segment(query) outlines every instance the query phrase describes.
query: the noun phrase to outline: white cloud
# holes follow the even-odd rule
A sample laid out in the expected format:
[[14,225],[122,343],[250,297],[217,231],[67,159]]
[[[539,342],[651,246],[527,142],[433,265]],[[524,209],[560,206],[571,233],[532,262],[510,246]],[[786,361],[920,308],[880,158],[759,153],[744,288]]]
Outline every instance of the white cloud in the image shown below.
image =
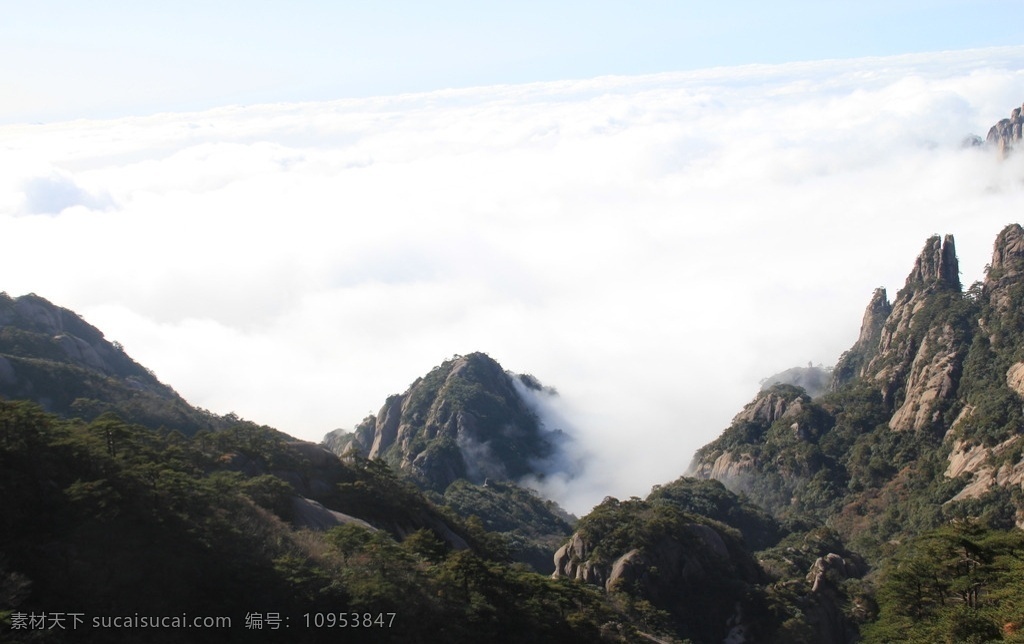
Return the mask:
[[8,293],[35,292],[83,314],[196,405],[251,418],[314,441],[334,427],[350,427],[428,369],[455,353],[485,350],[513,371],[533,374],[562,393],[562,409],[592,453],[590,470],[561,492],[576,512],[608,494],[627,497],[682,474],[696,448],[718,435],[768,374],[809,361],[831,364],[855,339],[863,308],[877,285],[896,292],[929,234],[955,233],[965,283],[979,278],[997,232],[1021,213],[1024,159],[959,148],[964,135],[980,134],[1019,103],[1024,47],[995,50],[731,69],[462,90],[339,102],[271,105],[119,120],[0,127],[0,276]]

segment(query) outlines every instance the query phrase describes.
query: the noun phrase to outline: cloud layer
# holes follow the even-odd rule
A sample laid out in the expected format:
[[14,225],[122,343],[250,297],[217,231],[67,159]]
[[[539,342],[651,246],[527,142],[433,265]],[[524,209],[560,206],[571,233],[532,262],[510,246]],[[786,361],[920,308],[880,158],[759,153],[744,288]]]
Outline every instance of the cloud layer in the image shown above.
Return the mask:
[[981,134],[1023,100],[1024,47],[873,59],[717,69],[686,73],[484,88],[322,103],[266,105],[118,120],[0,127],[0,288],[15,296],[31,291],[79,312],[196,405],[260,421],[313,441],[336,427],[349,427],[446,357],[482,349],[513,371],[533,374],[562,393],[558,413],[590,455],[587,472],[557,492],[572,510],[582,513],[605,495],[637,495],[684,472],[695,449],[715,437],[770,373],[808,362],[830,364],[855,340],[863,308],[877,285],[897,291],[929,234],[956,234],[965,284],[980,278],[998,230],[1019,217],[1024,200],[1024,159],[959,146],[965,135]]

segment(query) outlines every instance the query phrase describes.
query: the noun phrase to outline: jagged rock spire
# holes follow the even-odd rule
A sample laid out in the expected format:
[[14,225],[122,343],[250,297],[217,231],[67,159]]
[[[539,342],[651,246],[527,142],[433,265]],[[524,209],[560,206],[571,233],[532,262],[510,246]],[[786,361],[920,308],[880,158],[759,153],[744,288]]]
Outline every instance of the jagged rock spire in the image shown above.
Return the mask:
[[936,284],[960,290],[959,270],[953,235],[947,234],[941,242],[938,234],[929,238],[923,250],[916,260],[914,267],[907,279],[906,286],[927,285]]

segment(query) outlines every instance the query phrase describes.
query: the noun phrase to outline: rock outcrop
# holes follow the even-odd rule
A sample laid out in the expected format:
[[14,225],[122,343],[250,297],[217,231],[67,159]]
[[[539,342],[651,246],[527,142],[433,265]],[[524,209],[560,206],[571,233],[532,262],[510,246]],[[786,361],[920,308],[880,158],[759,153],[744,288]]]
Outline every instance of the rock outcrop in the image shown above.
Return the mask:
[[748,551],[744,549],[735,533],[722,525],[715,527],[679,512],[662,510],[657,518],[650,516],[651,506],[637,500],[623,504],[613,499],[606,499],[602,505],[624,512],[618,519],[632,524],[639,538],[626,540],[619,538],[610,543],[603,529],[615,525],[600,523],[575,534],[555,553],[553,578],[569,578],[600,587],[609,592],[624,592],[647,601],[672,615],[680,634],[696,641],[722,641],[731,633],[745,632],[752,636],[747,641],[757,641],[758,625],[753,617],[757,607],[747,604],[755,586],[766,581],[766,576]]
[[779,394],[776,389],[766,390],[766,391],[749,404],[733,419],[733,423],[754,423],[767,427],[779,419],[785,417],[789,407],[794,401],[792,397]]
[[956,390],[965,348],[957,344],[954,330],[951,326],[945,325],[939,328],[930,329],[917,350],[905,380],[906,394],[901,405],[895,412],[889,422],[891,428],[898,431],[917,431],[938,426],[943,409],[942,402],[951,400]]
[[1018,107],[1012,110],[1009,118],[1002,119],[990,128],[986,138],[986,143],[997,147],[1001,153],[1006,154],[1017,145],[1022,138],[1022,126],[1024,126],[1024,108]]
[[341,525],[354,524],[369,530],[375,531],[376,529],[368,523],[362,520],[343,513],[332,510],[313,500],[298,495],[291,498],[291,523],[297,527],[320,531],[326,530]]
[[836,553],[829,553],[816,559],[806,577],[806,582],[812,587],[809,596],[805,597],[807,618],[816,635],[816,641],[825,642],[856,642],[860,640],[858,630],[849,617],[841,608],[849,602],[840,588],[844,580],[863,577],[869,568],[863,559],[855,555],[842,556]]
[[1012,365],[1007,372],[1006,377],[1008,387],[1024,399],[1024,362],[1017,362]]
[[[728,562],[732,555],[720,533],[707,525],[691,523],[684,526],[680,534],[664,538],[652,547],[631,549],[609,562],[594,561],[589,557],[594,548],[577,533],[554,554],[555,567],[554,578],[567,577],[602,587],[608,591],[626,588],[638,589],[645,595],[660,603],[667,601],[669,588],[698,586],[716,573],[716,562]],[[760,572],[747,560],[743,573],[753,581],[758,580]],[[659,571],[656,575],[651,573],[652,569]]]
[[735,454],[729,450],[721,453],[710,462],[696,459],[689,469],[688,474],[701,479],[712,479],[726,483],[730,489],[743,489],[745,478],[754,471],[756,463],[754,457],[748,454]]
[[1018,294],[1016,287],[1024,281],[1024,229],[1018,224],[1012,224],[1005,227],[998,236],[994,244],[992,259],[988,267],[982,289],[983,296],[992,306],[994,317],[1014,316],[1018,314],[1013,297]]
[[[996,486],[1024,488],[1024,457],[1020,456],[1024,441],[1019,437],[1012,437],[994,446],[990,447],[961,440],[956,441],[948,458],[949,463],[944,475],[949,478],[954,478],[964,475],[971,475],[971,479],[960,492],[946,503],[969,499],[980,498]],[[1020,527],[1024,528],[1024,516],[1018,516],[1017,522]]]
[[794,385],[778,384],[768,389],[760,391],[752,402],[748,403],[740,413],[735,416],[730,427],[720,440],[701,448],[687,470],[688,475],[703,479],[714,479],[720,481],[733,491],[745,491],[748,477],[755,474],[759,465],[758,458],[745,451],[737,451],[728,448],[738,439],[743,442],[762,437],[775,425],[784,424],[791,435],[798,440],[810,440],[823,429],[817,426],[816,420],[819,415],[816,405],[802,389]]

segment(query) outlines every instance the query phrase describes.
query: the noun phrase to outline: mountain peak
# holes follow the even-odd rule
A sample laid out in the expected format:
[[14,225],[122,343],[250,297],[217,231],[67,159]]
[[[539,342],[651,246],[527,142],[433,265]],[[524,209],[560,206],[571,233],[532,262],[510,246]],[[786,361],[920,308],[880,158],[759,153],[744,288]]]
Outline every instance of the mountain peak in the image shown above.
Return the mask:
[[939,293],[961,293],[959,268],[953,235],[947,234],[944,238],[934,235],[927,240],[906,280],[905,285],[898,293],[894,302],[890,304],[885,288],[876,288],[865,311],[859,336],[853,347],[841,356],[833,372],[832,391],[858,377],[870,377],[885,383],[883,390],[887,400],[902,387],[921,339],[913,337],[911,332],[926,300]]
[[325,443],[338,453],[353,448],[367,458],[382,458],[397,469],[406,472],[420,485],[441,492],[459,478],[482,484],[486,480],[515,481],[524,477],[540,475],[539,465],[555,454],[557,443],[555,434],[543,428],[525,393],[538,390],[539,384],[531,377],[522,377],[504,370],[500,364],[485,353],[476,352],[451,358],[412,383],[404,394],[390,396],[376,416],[367,417],[352,433],[334,432],[325,437]]
[[937,234],[929,238],[926,243],[924,248],[916,260],[914,267],[907,279],[906,283],[907,287],[919,285],[929,286],[934,284],[959,290],[961,286],[959,278],[959,269],[953,235],[947,234],[941,241]]

